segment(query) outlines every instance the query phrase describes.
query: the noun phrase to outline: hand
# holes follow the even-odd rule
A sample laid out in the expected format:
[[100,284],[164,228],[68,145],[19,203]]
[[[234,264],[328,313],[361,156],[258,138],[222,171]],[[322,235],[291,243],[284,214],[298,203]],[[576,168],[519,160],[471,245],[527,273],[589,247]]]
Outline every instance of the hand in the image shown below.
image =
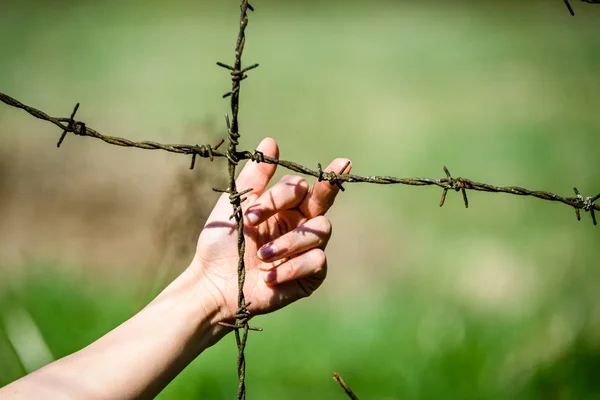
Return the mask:
[[[277,165],[248,161],[236,180],[237,190],[253,189],[242,204],[244,219],[246,281],[244,289],[246,303],[252,302],[248,309],[252,314],[263,314],[277,310],[301,298],[309,296],[322,284],[327,272],[327,263],[324,251],[331,234],[331,224],[324,214],[333,204],[339,188],[326,181],[316,182],[310,190],[307,181],[299,176],[287,175],[269,189],[264,191],[276,171]],[[233,210],[227,194],[223,194],[212,211],[199,238],[196,254],[190,268],[211,292],[224,319],[233,319],[237,308],[238,285],[237,270],[238,263],[237,228],[234,220],[229,220]],[[278,159],[278,145],[273,139],[267,138],[262,141],[257,149],[267,155]],[[325,170],[339,172],[348,163],[347,159],[337,158]],[[348,173],[352,167],[349,163],[343,173]]]
[[[200,236],[196,254],[189,268],[159,294],[151,303],[130,319],[82,350],[55,362],[1,389],[0,398],[153,398],[189,363],[226,333],[227,329],[216,322],[233,319],[237,310],[238,276],[237,224],[229,219],[233,209],[226,194],[219,199]],[[253,187],[243,205],[246,248],[245,256],[246,282],[244,290],[247,301],[252,302],[248,309],[253,315],[271,312],[309,295],[325,280],[327,265],[324,250],[331,233],[331,225],[323,215],[332,205],[339,189],[328,182],[316,182],[310,191],[306,180],[297,176],[287,176],[268,190],[264,191],[277,168],[273,164],[247,162],[237,180],[238,191]],[[257,149],[270,157],[278,157],[278,147],[273,139],[264,139]],[[350,171],[347,159],[336,159],[326,170],[339,172],[343,168]]]

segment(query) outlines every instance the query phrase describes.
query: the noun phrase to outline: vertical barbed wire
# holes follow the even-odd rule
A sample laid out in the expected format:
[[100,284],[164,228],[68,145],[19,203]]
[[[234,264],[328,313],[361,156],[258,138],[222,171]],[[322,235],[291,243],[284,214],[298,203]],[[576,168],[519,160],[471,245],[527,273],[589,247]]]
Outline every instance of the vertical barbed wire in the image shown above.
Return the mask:
[[250,304],[245,301],[244,288],[246,272],[244,260],[245,248],[244,227],[241,203],[246,199],[241,197],[253,189],[248,187],[239,193],[235,181],[236,168],[240,160],[238,156],[237,147],[240,137],[238,116],[239,112],[239,102],[241,81],[247,77],[246,72],[257,67],[257,63],[242,70],[242,57],[245,44],[245,31],[248,24],[248,11],[254,11],[253,7],[245,0],[241,0],[240,9],[240,26],[235,48],[235,59],[233,67],[217,61],[217,65],[230,71],[232,83],[232,89],[222,97],[231,97],[231,111],[232,115],[230,123],[228,115],[225,116],[228,135],[229,144],[226,156],[228,160],[229,186],[226,190],[215,189],[216,191],[229,193],[229,199],[233,209],[233,213],[230,218],[235,218],[237,229],[238,261],[238,297],[237,301],[238,309],[235,316],[235,324],[222,323],[220,324],[234,329],[238,351],[237,368],[239,383],[237,395],[238,400],[244,400],[246,395],[245,378],[246,362],[244,353],[249,330],[259,330],[259,328],[250,328],[248,323],[251,316],[247,308]]

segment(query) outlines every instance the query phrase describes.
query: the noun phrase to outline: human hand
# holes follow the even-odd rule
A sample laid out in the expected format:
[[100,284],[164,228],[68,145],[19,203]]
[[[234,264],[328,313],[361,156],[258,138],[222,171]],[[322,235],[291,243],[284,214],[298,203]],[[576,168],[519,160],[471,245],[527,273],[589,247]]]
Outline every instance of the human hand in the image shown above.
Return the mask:
[[[244,220],[246,282],[244,289],[246,303],[252,303],[247,309],[253,314],[263,314],[277,310],[301,298],[309,296],[322,284],[327,272],[327,263],[324,251],[331,234],[331,224],[324,214],[333,204],[339,188],[326,181],[316,182],[310,190],[307,181],[299,176],[286,175],[276,184],[269,189],[265,190],[276,169],[277,165],[248,161],[236,180],[238,192],[252,187],[242,205]],[[223,319],[233,319],[237,310],[238,281],[237,274],[238,259],[237,238],[237,227],[234,220],[229,220],[233,210],[227,194],[223,194],[212,211],[199,238],[196,254],[190,268],[214,297]],[[260,143],[257,150],[268,156],[278,158],[278,145],[273,139],[267,138]],[[348,164],[343,173],[348,173],[352,167],[347,159],[337,158],[324,170],[338,172]]]

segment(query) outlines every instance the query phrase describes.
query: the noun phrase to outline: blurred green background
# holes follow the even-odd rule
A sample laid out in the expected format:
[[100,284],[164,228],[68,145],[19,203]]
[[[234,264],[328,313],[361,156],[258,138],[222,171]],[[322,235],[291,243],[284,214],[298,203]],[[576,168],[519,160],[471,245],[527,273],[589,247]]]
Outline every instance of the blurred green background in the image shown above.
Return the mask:
[[[346,398],[331,376],[337,370],[361,399],[600,399],[600,280],[598,232],[586,214],[578,224],[572,209],[559,204],[501,194],[469,193],[470,208],[465,211],[459,194],[450,193],[444,209],[438,207],[441,189],[349,184],[329,216],[335,229],[328,250],[330,272],[326,284],[314,296],[276,314],[255,318],[265,332],[250,335],[247,351],[249,398],[323,399]],[[576,17],[570,16],[562,1],[292,2],[256,0],[248,29],[245,62],[262,64],[243,85],[241,106],[242,148],[253,148],[263,136],[272,136],[280,143],[281,157],[312,166],[342,156],[352,159],[356,174],[443,177],[443,164],[455,175],[498,185],[513,185],[571,195],[574,185],[586,196],[600,192],[600,76],[600,7],[573,1]],[[216,198],[208,186],[224,184],[223,160],[187,172],[188,158],[109,146],[87,138],[69,136],[59,151],[54,148],[60,131],[15,109],[0,104],[0,385],[79,349],[127,319],[184,268],[193,255],[191,244]],[[3,1],[0,10],[0,90],[52,115],[67,117],[76,101],[82,104],[77,117],[100,131],[133,139],[206,143],[224,136],[222,117],[229,103],[219,97],[229,89],[229,76],[214,63],[232,61],[239,14],[237,1]],[[236,349],[231,335],[196,359],[159,397],[163,399],[234,398],[236,391]],[[185,197],[179,212],[170,212]]]

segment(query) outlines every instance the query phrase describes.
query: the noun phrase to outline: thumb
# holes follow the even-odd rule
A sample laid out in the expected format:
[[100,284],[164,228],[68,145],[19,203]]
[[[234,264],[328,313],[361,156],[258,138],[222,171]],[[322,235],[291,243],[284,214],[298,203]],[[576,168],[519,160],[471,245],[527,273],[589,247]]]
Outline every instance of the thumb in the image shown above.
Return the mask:
[[[333,204],[339,191],[339,187],[327,181],[316,181],[309,193],[305,198],[299,208],[304,215],[308,218],[313,218],[317,216],[325,214]],[[349,173],[352,167],[351,161],[346,158],[336,158],[323,172],[334,172],[339,175]]]

